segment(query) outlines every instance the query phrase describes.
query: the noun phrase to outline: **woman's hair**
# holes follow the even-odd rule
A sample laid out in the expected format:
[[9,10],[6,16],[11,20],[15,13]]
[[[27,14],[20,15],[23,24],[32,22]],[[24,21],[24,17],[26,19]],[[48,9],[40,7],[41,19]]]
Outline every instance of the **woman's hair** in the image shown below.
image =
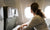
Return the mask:
[[36,3],[32,3],[31,6],[31,8],[35,14],[41,16],[43,18],[45,18],[44,14],[43,14],[39,8],[39,5]]

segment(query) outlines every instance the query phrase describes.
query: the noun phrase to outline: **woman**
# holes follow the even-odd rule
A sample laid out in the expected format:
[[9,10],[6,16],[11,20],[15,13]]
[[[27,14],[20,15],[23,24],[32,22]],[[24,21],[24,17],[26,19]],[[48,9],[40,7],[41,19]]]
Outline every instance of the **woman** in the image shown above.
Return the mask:
[[48,30],[47,25],[45,22],[44,18],[46,17],[44,15],[39,8],[39,5],[36,3],[32,3],[31,6],[31,12],[34,16],[34,17],[27,28],[23,29],[22,28],[25,26],[27,26],[27,24],[21,25],[21,27],[17,29],[19,30],[20,28],[23,30],[32,30],[34,27],[38,30]]

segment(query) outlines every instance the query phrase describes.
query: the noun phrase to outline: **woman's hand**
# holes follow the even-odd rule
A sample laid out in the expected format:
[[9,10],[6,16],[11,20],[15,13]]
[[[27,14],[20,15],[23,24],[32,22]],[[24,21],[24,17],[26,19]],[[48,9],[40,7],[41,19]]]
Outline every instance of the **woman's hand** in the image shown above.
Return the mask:
[[20,29],[23,30],[23,27],[26,26],[27,26],[27,24],[23,24],[17,29],[20,30]]
[[22,24],[22,27],[27,26],[27,24]]

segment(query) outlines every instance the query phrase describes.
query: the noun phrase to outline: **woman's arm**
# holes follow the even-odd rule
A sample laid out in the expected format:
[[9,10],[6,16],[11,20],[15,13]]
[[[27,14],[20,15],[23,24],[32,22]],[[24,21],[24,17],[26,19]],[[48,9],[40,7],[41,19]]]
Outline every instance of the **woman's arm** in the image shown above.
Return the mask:
[[34,27],[40,23],[41,23],[41,19],[40,21],[41,18],[37,17],[34,17],[27,28],[23,29],[24,30],[30,30],[34,29]]
[[20,30],[20,29],[23,30],[23,27],[26,26],[27,26],[27,24],[23,24],[17,29]]

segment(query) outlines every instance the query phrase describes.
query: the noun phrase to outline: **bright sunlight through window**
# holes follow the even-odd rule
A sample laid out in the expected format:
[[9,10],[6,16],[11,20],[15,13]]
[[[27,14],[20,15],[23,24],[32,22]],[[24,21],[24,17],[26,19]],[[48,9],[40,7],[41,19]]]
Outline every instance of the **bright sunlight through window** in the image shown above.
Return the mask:
[[46,18],[50,18],[50,6],[48,6],[45,8],[45,13],[44,11]]
[[33,16],[33,14],[31,14],[31,8],[30,7],[26,7],[25,10],[25,14],[26,18],[32,18]]

